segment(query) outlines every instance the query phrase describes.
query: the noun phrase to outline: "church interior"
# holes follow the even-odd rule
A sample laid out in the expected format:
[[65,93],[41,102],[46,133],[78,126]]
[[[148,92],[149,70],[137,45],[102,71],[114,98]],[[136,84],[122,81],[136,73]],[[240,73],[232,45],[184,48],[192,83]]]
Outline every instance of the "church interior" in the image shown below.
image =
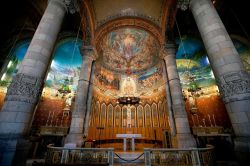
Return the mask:
[[15,165],[104,165],[182,165],[248,165],[250,152],[250,27],[246,17],[247,7],[246,1],[220,0],[77,0],[11,0],[1,2],[0,16],[1,20],[0,56],[0,165],[6,166]]

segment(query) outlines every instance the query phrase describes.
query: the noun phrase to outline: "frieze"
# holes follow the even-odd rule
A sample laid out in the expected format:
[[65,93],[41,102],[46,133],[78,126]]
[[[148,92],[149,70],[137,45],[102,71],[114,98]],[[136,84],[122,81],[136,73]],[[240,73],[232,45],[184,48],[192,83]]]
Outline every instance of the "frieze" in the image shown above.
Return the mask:
[[8,88],[7,95],[5,99],[7,101],[19,101],[24,102],[31,103],[33,104],[37,102],[40,95],[42,91],[43,84],[43,80],[40,78],[24,75],[26,74],[19,73],[14,77],[12,82],[10,86]]
[[231,102],[235,101],[240,100],[250,99],[250,76],[247,72],[243,71],[239,72],[234,72],[223,76],[218,80],[220,91],[220,92],[225,103]]

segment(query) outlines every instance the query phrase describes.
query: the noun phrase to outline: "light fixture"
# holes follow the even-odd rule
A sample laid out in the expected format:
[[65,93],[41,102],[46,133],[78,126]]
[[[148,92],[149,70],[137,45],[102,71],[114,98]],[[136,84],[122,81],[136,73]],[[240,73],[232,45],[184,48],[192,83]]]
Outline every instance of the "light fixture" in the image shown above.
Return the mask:
[[140,98],[139,97],[135,97],[127,96],[125,97],[119,97],[118,100],[119,104],[126,105],[132,105],[139,104],[140,100]]

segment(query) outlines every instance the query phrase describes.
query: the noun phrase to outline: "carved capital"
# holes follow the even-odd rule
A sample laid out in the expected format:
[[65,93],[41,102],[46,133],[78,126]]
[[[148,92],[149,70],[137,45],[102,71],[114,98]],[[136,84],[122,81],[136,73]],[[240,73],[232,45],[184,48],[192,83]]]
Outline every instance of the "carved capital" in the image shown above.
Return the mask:
[[80,8],[79,7],[78,0],[64,0],[65,5],[67,6],[68,10],[71,14],[73,14],[77,12],[79,12]]
[[92,58],[94,61],[96,58],[93,47],[91,46],[82,46],[80,50],[81,51],[81,55],[84,57],[88,58]]
[[50,1],[58,3],[62,5],[63,5],[63,6],[66,10],[72,14],[73,14],[79,11],[80,9],[78,4],[78,0],[48,0]]
[[225,103],[242,100],[249,100],[250,98],[250,74],[244,71],[240,71],[242,72],[235,72],[227,74],[217,79],[218,85],[220,89],[220,92]]
[[12,82],[8,88],[7,94],[5,100],[8,101],[18,101],[25,102],[33,104],[37,102],[42,91],[43,85],[43,80],[40,78],[24,75],[26,74],[19,73],[14,77]]
[[188,9],[190,1],[191,0],[178,0],[177,4],[177,8],[179,8],[184,11]]
[[170,55],[174,55],[175,57],[176,51],[176,46],[174,42],[169,42],[165,44],[164,44],[162,49],[163,51],[163,58],[166,56]]

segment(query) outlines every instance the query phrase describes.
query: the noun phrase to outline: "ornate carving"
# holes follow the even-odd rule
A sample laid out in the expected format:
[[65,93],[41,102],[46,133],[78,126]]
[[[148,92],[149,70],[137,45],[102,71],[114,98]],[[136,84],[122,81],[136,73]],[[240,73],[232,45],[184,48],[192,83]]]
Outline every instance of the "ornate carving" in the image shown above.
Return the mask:
[[187,10],[190,2],[190,0],[178,0],[177,7],[178,8],[179,8],[184,11]]
[[67,6],[68,10],[71,14],[74,14],[75,12],[79,12],[79,8],[78,1],[76,0],[64,0],[65,5]]
[[19,73],[14,77],[12,82],[10,86],[8,88],[7,95],[5,99],[7,101],[20,101],[29,103],[33,103],[32,104],[37,102],[40,95],[42,91],[43,84],[43,80],[40,78],[24,75],[26,74]]
[[239,100],[250,99],[250,77],[248,73],[244,71],[240,71],[242,72],[235,72],[227,74],[218,79],[217,81],[219,84],[220,92],[223,98],[224,102],[226,102],[226,103]]
[[174,43],[175,42],[169,42],[163,45],[163,51],[162,58],[164,58],[166,56],[171,55],[175,55],[176,53],[176,47]]
[[90,46],[82,46],[80,52],[81,50],[81,55],[87,57],[92,58],[94,61],[96,59],[93,47],[89,45]]

